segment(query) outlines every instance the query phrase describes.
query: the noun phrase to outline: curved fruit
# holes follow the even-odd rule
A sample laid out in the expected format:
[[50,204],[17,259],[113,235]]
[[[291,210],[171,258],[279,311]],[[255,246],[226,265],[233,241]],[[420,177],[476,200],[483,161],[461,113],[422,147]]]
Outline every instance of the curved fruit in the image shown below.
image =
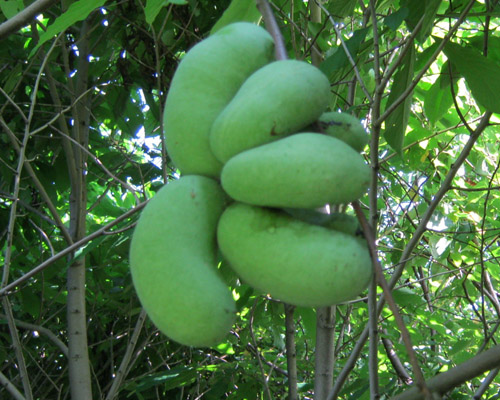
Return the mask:
[[260,206],[310,208],[319,207],[327,203],[333,204],[348,203],[361,197],[367,189],[370,181],[370,169],[365,163],[362,156],[342,141],[329,136],[316,133],[298,133],[274,142],[240,153],[228,161],[222,170],[221,181],[224,190],[233,198],[238,201]]
[[184,174],[197,174],[218,178],[222,165],[212,154],[209,145],[209,136],[210,128],[218,115],[234,96],[244,81],[256,70],[273,60],[274,44],[272,38],[263,28],[250,23],[239,22],[224,27],[213,35],[197,44],[184,56],[177,69],[170,86],[165,106],[164,119],[164,131],[168,153],[176,166]]
[[216,254],[217,250],[215,237],[217,222],[226,204],[227,198],[218,184],[212,179],[200,176],[184,176],[179,180],[168,184],[157,193],[143,211],[134,232],[130,252],[130,266],[134,285],[138,296],[144,308],[153,322],[161,331],[172,339],[182,344],[192,346],[210,346],[219,343],[229,331],[235,319],[235,303],[229,290],[219,275],[216,266]]
[[274,141],[299,130],[310,124],[320,116],[328,104],[330,97],[330,87],[328,79],[319,69],[306,62],[294,60],[281,60],[266,65],[250,76],[244,83],[235,96],[214,122],[210,135],[210,145],[215,156],[223,163],[241,151]]
[[346,113],[332,112],[327,112],[320,115],[318,122],[324,133],[339,139],[346,143],[358,152],[362,151],[369,141],[369,137],[360,121],[354,116]]
[[318,307],[332,305],[354,298],[366,288],[371,279],[372,274],[371,259],[367,248],[355,237],[340,232],[297,220],[281,211],[246,205],[241,203],[234,203],[225,210],[219,222],[217,236],[220,249],[235,271],[250,285],[280,300],[294,305]]

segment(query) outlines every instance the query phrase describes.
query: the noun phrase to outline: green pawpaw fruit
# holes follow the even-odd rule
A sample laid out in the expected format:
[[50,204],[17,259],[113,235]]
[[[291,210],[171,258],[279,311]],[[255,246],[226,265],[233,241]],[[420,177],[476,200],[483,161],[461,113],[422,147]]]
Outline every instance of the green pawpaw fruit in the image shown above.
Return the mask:
[[318,122],[320,127],[326,134],[337,138],[345,142],[358,152],[362,152],[369,140],[369,137],[360,121],[354,116],[346,113],[332,112],[326,112],[321,115]]
[[210,135],[210,145],[215,156],[223,163],[227,162],[233,156],[247,149],[271,142],[293,133],[309,125],[321,115],[327,106],[330,98],[330,87],[328,79],[319,69],[306,62],[294,60],[281,60],[269,64],[261,68],[250,76],[243,84],[235,96],[214,122]]
[[332,229],[354,236],[361,237],[363,236],[361,227],[356,217],[348,214],[338,212],[326,213],[321,212],[314,209],[294,208],[284,208],[283,211],[295,218],[310,224],[318,225]]
[[221,174],[221,182],[224,189],[232,198],[238,201],[259,206],[307,208],[319,207],[327,203],[333,204],[348,203],[361,197],[367,189],[370,181],[370,168],[366,165],[362,156],[342,141],[329,136],[317,133],[298,133],[274,142],[245,151],[231,158],[225,165]]
[[372,276],[371,259],[367,247],[363,245],[359,239],[350,235],[320,226],[308,224],[294,218],[280,210],[252,206],[241,203],[234,203],[225,210],[220,219],[217,232],[219,246],[224,256],[244,281],[255,288],[277,299],[294,305],[315,307],[332,305],[355,298],[368,286]]
[[168,154],[182,174],[198,174],[218,178],[222,165],[212,154],[209,144],[209,133],[214,120],[234,96],[243,83],[253,72],[273,60],[274,43],[272,38],[265,29],[251,23],[239,22],[224,27],[208,38],[202,41],[189,50],[180,63],[175,73],[167,96],[163,121],[164,132]]
[[134,285],[138,296],[145,310],[153,322],[165,335],[184,345],[200,347],[215,345],[220,342],[229,331],[235,319],[235,303],[229,290],[223,281],[217,269],[216,227],[219,218],[226,205],[227,197],[216,181],[202,176],[183,176],[178,180],[167,184],[153,197],[142,212],[134,232],[130,250],[130,266]]

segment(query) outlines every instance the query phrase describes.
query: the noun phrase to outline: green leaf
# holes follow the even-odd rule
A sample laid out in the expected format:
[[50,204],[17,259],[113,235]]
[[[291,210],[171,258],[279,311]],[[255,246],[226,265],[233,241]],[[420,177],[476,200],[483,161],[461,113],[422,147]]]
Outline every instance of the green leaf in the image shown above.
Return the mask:
[[358,2],[357,0],[336,0],[338,1],[329,2],[329,4],[327,7],[331,15],[335,17],[345,18],[353,15],[355,7]]
[[[450,84],[449,63],[446,61],[441,70],[441,74],[428,91],[425,96],[424,103],[424,111],[430,122],[434,125],[450,108],[453,104],[453,99]],[[455,76],[453,87],[453,93],[458,93],[458,84]]]
[[152,25],[157,16],[163,7],[164,7],[171,3],[172,4],[183,5],[187,4],[187,0],[148,0],[144,9],[146,22],[151,25]]
[[[412,96],[410,93],[406,98],[388,117],[385,123],[385,127],[384,136],[388,143],[397,153],[402,154],[402,150],[406,128],[408,124],[410,109],[412,102]],[[402,61],[400,68],[396,74],[390,92],[386,108],[395,102],[403,93],[412,81],[414,69],[415,51],[413,45]]]
[[[332,81],[334,73],[345,67],[351,66],[350,65],[348,58],[342,46],[339,46],[336,50],[332,55],[328,57],[321,63],[319,67],[329,78]],[[356,62],[356,57],[362,43],[363,43],[366,36],[368,32],[368,28],[366,28],[355,31],[353,35],[346,43],[349,52],[353,57]]]
[[434,19],[438,10],[442,0],[425,0],[421,1],[405,0],[401,2],[401,6],[409,8],[409,14],[406,20],[408,26],[412,31],[423,16],[422,26],[416,37],[417,40],[421,43],[425,41],[431,32],[434,23]]
[[259,10],[257,9],[255,0],[233,0],[229,6],[218,21],[214,25],[210,33],[213,34],[225,26],[231,23],[241,21],[245,21],[250,22],[257,23],[261,17]]
[[444,48],[444,52],[450,61],[456,66],[458,70],[464,77],[470,89],[475,100],[484,107],[491,112],[500,113],[500,65],[493,61],[485,57],[476,49],[469,47],[463,47],[454,43],[447,43]]
[[71,4],[67,11],[58,17],[47,29],[40,37],[38,44],[33,49],[30,54],[30,58],[41,45],[79,21],[86,19],[89,14],[97,8],[101,7],[105,2],[105,0],[80,0]]
[[397,11],[392,13],[385,18],[384,19],[384,24],[388,27],[393,31],[396,31],[404,20],[408,17],[409,13],[409,9],[407,7],[403,7],[398,10]]
[[24,5],[22,0],[3,0],[1,1],[0,2],[0,9],[6,18],[7,19],[14,17],[17,13],[23,9],[24,9]]

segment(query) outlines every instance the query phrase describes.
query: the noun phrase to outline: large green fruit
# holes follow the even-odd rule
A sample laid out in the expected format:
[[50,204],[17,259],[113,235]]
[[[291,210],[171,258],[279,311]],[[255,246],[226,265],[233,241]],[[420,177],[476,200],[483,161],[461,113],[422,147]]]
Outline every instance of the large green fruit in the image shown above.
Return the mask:
[[223,163],[227,162],[230,158],[244,150],[274,141],[299,130],[314,122],[323,112],[327,106],[330,98],[330,87],[328,79],[320,70],[306,62],[294,60],[282,60],[271,63],[260,69],[248,78],[235,96],[214,122],[210,135],[210,144],[214,154]]
[[218,273],[216,259],[216,230],[217,222],[226,204],[227,198],[217,182],[209,178],[198,176],[184,176],[180,180],[169,183],[157,193],[143,211],[134,232],[130,252],[130,266],[134,285],[138,296],[144,308],[155,325],[170,338],[182,344],[192,346],[211,346],[219,343],[229,331],[235,319],[235,304],[230,292]]
[[324,133],[337,138],[343,141],[360,153],[365,147],[369,140],[369,137],[360,121],[354,116],[346,113],[332,112],[326,112],[321,115],[318,122]]
[[214,120],[234,96],[244,81],[256,70],[273,60],[274,43],[271,36],[263,28],[250,23],[240,22],[226,26],[213,35],[194,46],[184,57],[178,67],[171,83],[166,102],[163,123],[168,153],[176,166],[181,170],[182,174],[197,174],[218,178],[222,165],[213,155],[209,146],[209,133]]
[[220,249],[233,268],[244,281],[265,293],[269,294],[275,298],[294,305],[315,307],[332,305],[354,298],[366,288],[371,279],[372,273],[371,259],[367,248],[360,239],[347,234],[316,225],[311,225],[295,219],[282,211],[235,203],[222,214],[218,227],[217,236]]
[[268,144],[245,151],[231,158],[222,169],[221,180],[224,190],[233,198],[238,201],[260,206],[310,208],[319,207],[327,203],[333,204],[348,203],[361,197],[367,189],[370,181],[370,168],[366,165],[362,156],[345,143],[335,138],[317,133],[299,133]]

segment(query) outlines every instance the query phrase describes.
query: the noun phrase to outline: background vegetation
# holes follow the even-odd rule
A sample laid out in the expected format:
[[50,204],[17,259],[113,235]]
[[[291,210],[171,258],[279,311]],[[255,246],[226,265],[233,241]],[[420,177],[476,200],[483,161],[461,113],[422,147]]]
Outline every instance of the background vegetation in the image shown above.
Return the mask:
[[[378,258],[400,313],[384,305],[382,291],[373,286],[366,296],[330,309],[287,308],[228,277],[238,301],[239,320],[225,342],[212,349],[185,348],[167,339],[146,318],[135,295],[128,270],[128,246],[134,223],[143,205],[165,182],[179,177],[165,152],[160,121],[169,83],[182,55],[217,26],[237,20],[260,21],[260,14],[252,0],[123,0],[36,1],[4,0],[0,2],[0,260],[2,264],[0,332],[0,397],[20,399],[223,399],[285,398],[295,381],[292,367],[296,361],[298,398],[312,398],[314,379],[332,365],[334,386],[326,385],[315,399],[423,398],[428,389],[454,399],[499,398],[500,379],[496,377],[500,363],[498,346],[500,259],[500,153],[500,6],[498,0],[344,0],[326,1],[276,0],[270,3],[290,58],[308,60],[318,65],[329,77],[333,94],[331,108],[357,114],[372,135],[364,154],[373,171],[372,185],[359,206],[375,231]],[[330,360],[315,367],[316,333],[332,340]],[[295,353],[284,350],[294,335]],[[412,383],[421,389],[408,390]]]

